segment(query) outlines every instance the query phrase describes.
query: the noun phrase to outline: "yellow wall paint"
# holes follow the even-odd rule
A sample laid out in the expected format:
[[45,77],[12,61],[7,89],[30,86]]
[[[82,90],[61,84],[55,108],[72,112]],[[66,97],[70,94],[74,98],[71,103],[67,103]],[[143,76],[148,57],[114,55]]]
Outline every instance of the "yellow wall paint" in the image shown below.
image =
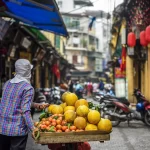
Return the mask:
[[147,70],[148,68],[147,75],[147,80],[145,77],[145,79],[148,84],[148,90],[147,91],[148,93],[146,98],[150,101],[150,45],[149,43],[148,50],[148,65]]
[[[55,34],[43,31],[42,33],[49,39],[53,47],[54,46],[55,48]],[[57,50],[63,57],[64,55],[64,48],[63,43],[66,44],[66,38],[61,36],[60,37],[60,49],[57,48]]]
[[128,84],[128,100],[133,103],[134,101],[133,97],[134,83],[134,76],[133,63],[133,59],[128,56],[126,58],[126,77]]
[[55,34],[48,32],[44,31],[42,32],[51,42],[52,46],[55,46]]

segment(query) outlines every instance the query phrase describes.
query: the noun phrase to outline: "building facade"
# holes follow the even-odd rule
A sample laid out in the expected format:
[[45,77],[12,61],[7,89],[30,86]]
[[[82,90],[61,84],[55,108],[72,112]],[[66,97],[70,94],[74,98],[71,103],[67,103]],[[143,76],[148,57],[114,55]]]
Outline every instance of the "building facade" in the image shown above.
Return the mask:
[[[63,19],[65,23],[70,36],[68,40],[66,41],[65,50],[65,54],[67,59],[70,63],[74,64],[77,70],[72,72],[72,75],[74,79],[85,79],[85,77],[90,77],[95,76],[99,77],[100,74],[103,70],[103,62],[102,53],[100,50],[100,44],[99,39],[96,35],[96,27],[94,23],[91,30],[89,30],[89,25],[91,21],[92,20],[88,18],[90,17],[80,10],[80,13],[67,13],[72,10],[88,3],[89,3],[90,7],[93,4],[88,1],[76,1],[70,0],[69,3],[69,10],[65,9],[64,6],[66,2],[65,0],[62,0],[62,4],[59,0],[57,2],[60,9],[60,12],[62,12]],[[62,5],[59,4],[61,3]]]

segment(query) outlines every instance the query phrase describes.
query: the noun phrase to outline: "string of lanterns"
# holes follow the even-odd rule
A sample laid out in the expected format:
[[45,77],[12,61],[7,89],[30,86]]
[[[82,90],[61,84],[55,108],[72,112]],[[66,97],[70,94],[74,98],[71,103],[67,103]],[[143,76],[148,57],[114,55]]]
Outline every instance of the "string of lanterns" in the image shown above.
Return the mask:
[[[145,31],[141,31],[140,34],[140,44],[144,47],[148,45],[149,43],[150,45],[150,26],[148,26]],[[127,39],[127,43],[129,47],[134,47],[136,44],[136,37],[134,32],[130,32],[128,35]]]
[[129,19],[128,17],[127,25],[129,30],[127,31],[130,33],[128,33],[127,42],[128,46],[133,48],[136,44],[136,36],[134,32],[129,32],[130,31],[132,31],[132,27],[136,27],[141,31],[140,34],[140,44],[144,47],[146,47],[150,42],[150,11],[150,0],[134,0],[136,1],[132,1],[128,13]]

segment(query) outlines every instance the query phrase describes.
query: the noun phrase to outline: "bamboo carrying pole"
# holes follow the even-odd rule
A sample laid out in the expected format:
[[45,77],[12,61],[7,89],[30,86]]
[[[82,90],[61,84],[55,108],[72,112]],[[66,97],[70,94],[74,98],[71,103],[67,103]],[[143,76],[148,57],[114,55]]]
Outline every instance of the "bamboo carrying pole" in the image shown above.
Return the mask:
[[134,103],[133,95],[134,85],[134,79],[133,64],[133,59],[128,56],[126,56],[126,76],[128,83],[128,98],[129,102]]

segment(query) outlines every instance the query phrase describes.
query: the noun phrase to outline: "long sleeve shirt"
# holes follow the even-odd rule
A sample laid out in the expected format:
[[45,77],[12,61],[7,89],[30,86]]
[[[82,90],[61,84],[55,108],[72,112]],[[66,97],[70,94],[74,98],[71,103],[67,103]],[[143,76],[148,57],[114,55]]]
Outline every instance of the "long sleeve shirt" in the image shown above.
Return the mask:
[[29,131],[33,130],[34,127],[30,112],[31,105],[34,95],[34,90],[32,86],[28,83],[23,81],[18,83],[12,83],[8,81],[4,84],[2,98],[0,104],[0,134],[6,135],[9,136],[22,136],[28,134]]

